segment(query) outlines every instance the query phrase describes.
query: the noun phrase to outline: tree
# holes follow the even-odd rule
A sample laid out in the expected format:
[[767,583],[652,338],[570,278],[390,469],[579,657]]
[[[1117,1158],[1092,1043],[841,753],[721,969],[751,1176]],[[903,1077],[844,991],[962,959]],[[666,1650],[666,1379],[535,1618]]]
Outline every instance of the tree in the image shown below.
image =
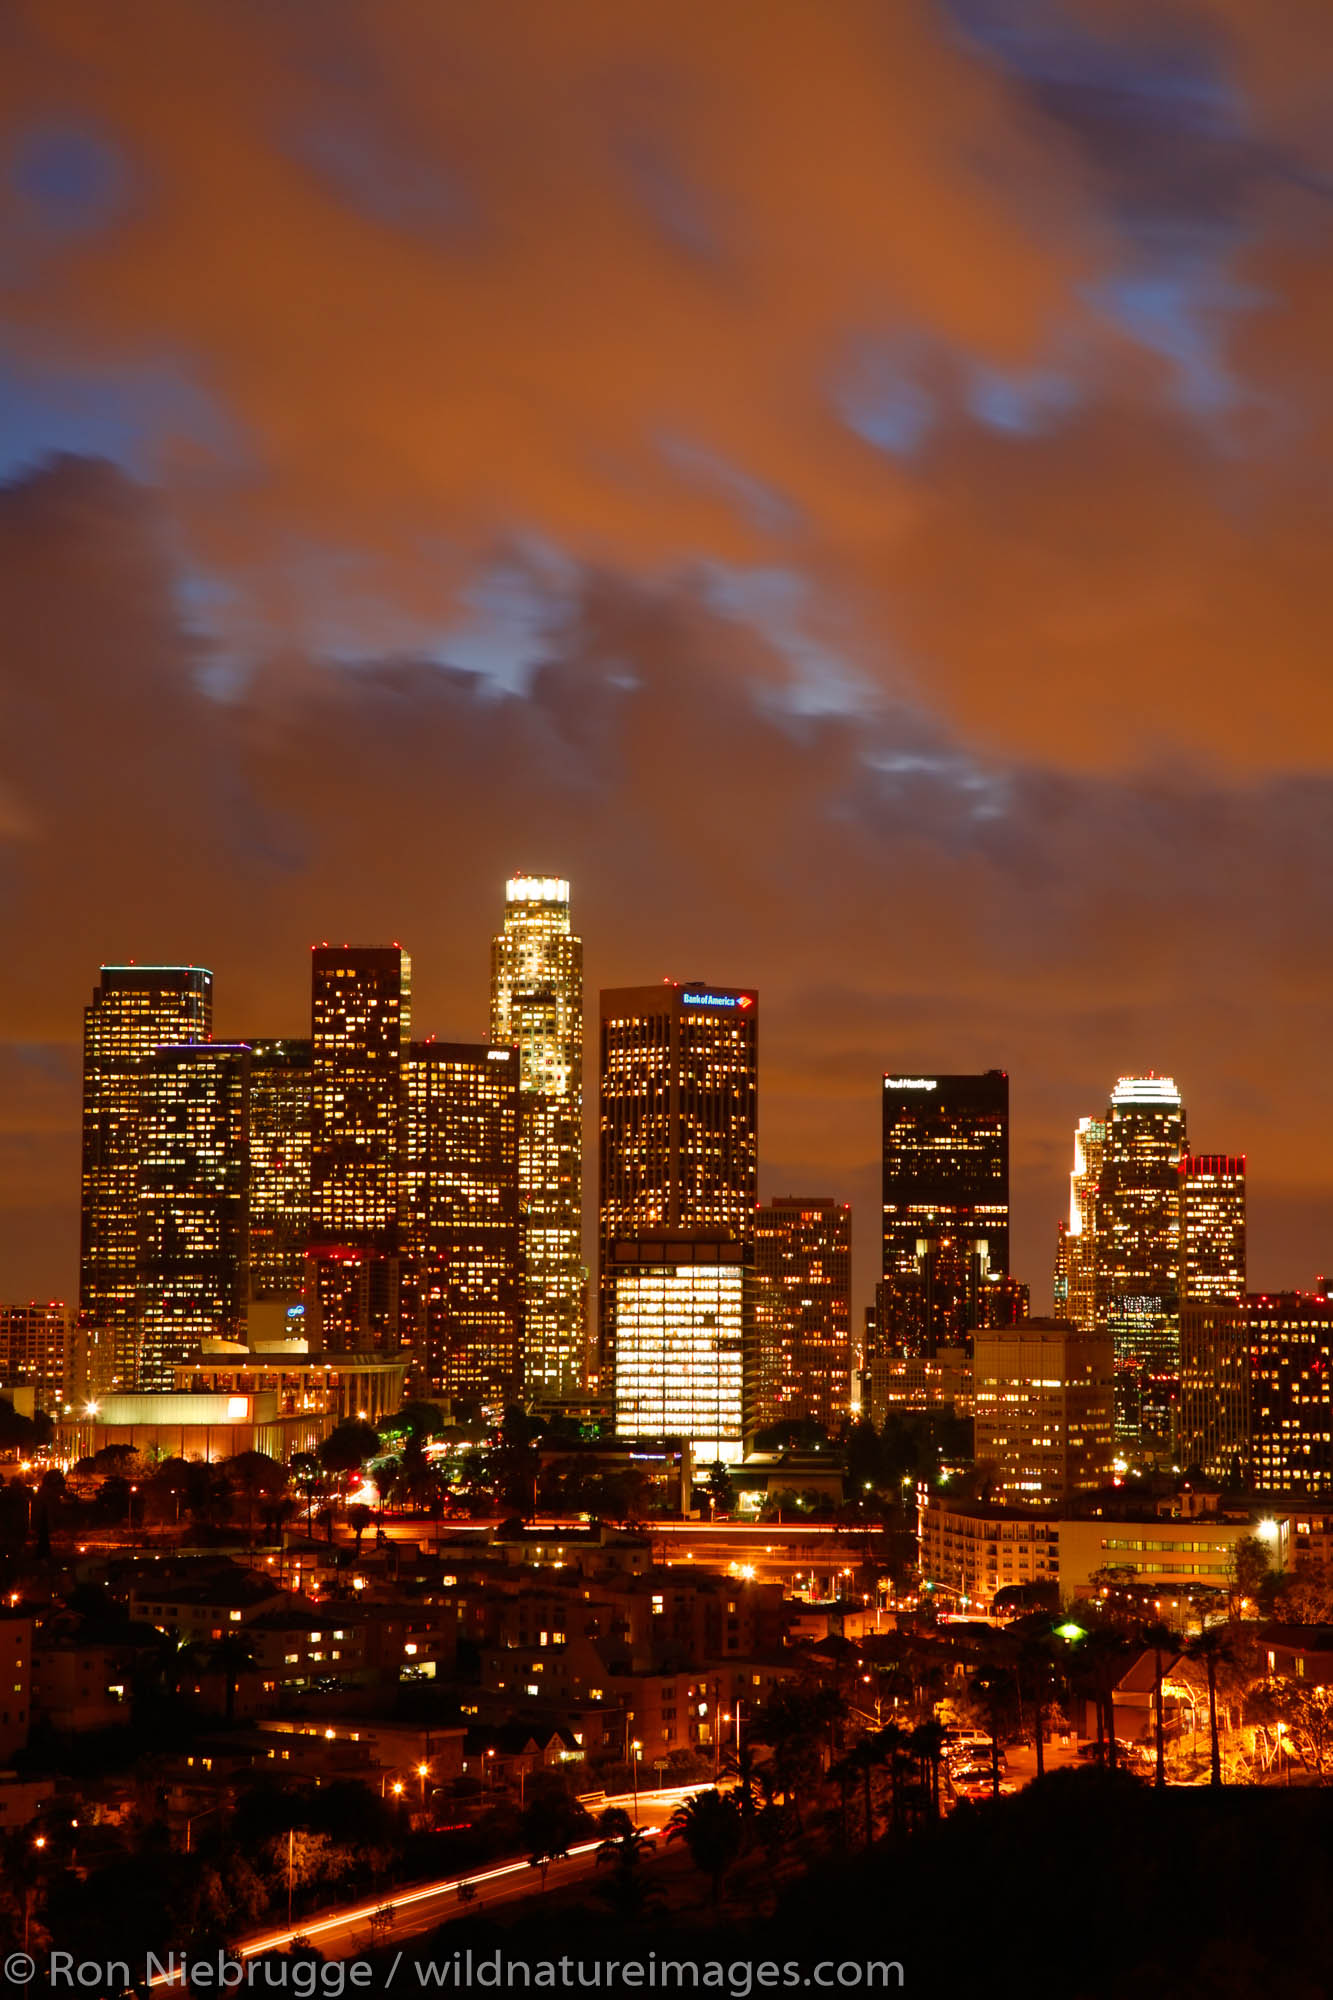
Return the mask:
[[720,1513],[730,1513],[735,1503],[734,1489],[726,1467],[721,1461],[716,1461],[709,1469],[704,1489],[709,1505],[711,1514],[715,1517]]
[[668,1843],[682,1840],[695,1866],[710,1879],[712,1903],[719,1902],[723,1877],[740,1852],[742,1827],[739,1807],[732,1796],[723,1794],[714,1788],[693,1795],[676,1807],[666,1827]]
[[222,1469],[232,1488],[244,1498],[246,1510],[247,1543],[253,1543],[253,1522],[256,1501],[277,1497],[285,1491],[289,1480],[286,1469],[269,1455],[255,1449],[238,1454],[223,1461]]
[[642,1920],[662,1897],[657,1885],[645,1879],[641,1863],[655,1848],[655,1839],[635,1824],[624,1808],[609,1808],[597,1820],[597,1828],[602,1837],[596,1853],[596,1865],[609,1871],[599,1892],[618,1914],[629,1920]]
[[1271,1693],[1271,1706],[1284,1728],[1291,1746],[1303,1764],[1322,1784],[1326,1765],[1333,1757],[1333,1689],[1297,1681],[1284,1681],[1276,1684]]
[[378,1433],[370,1424],[356,1420],[340,1422],[318,1447],[316,1455],[322,1469],[329,1474],[344,1474],[356,1471],[378,1454],[381,1448]]
[[1234,1642],[1228,1627],[1214,1624],[1188,1640],[1185,1650],[1190,1659],[1203,1665],[1207,1680],[1209,1704],[1210,1752],[1210,1785],[1220,1786],[1222,1782],[1217,1706],[1217,1681],[1219,1668],[1233,1664],[1237,1657]]
[[1260,1536],[1250,1535],[1237,1540],[1232,1552],[1230,1582],[1233,1601],[1231,1608],[1233,1616],[1241,1615],[1243,1606],[1248,1602],[1260,1608],[1264,1598],[1269,1595],[1276,1580],[1271,1569],[1268,1547]]
[[544,1774],[533,1782],[521,1819],[521,1838],[528,1852],[529,1864],[540,1869],[543,1890],[546,1884],[548,1866],[552,1861],[566,1858],[574,1841],[592,1830],[594,1823],[585,1808],[572,1798],[558,1778]]
[[1163,1621],[1154,1621],[1144,1626],[1140,1635],[1142,1643],[1154,1652],[1155,1765],[1155,1787],[1165,1787],[1165,1738],[1163,1704],[1163,1686],[1168,1660],[1173,1661],[1179,1657],[1182,1643],[1180,1635]]
[[364,1503],[355,1503],[347,1509],[347,1520],[355,1535],[355,1552],[359,1559],[363,1534],[373,1518],[372,1508]]

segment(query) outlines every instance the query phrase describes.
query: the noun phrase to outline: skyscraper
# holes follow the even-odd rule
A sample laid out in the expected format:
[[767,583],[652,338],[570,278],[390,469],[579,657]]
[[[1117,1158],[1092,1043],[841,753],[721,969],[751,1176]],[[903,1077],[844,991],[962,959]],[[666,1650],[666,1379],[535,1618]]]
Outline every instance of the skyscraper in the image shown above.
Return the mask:
[[504,929],[493,938],[491,956],[491,1040],[496,1045],[517,1047],[521,1103],[518,1156],[524,1263],[524,1382],[530,1398],[571,1396],[581,1385],[583,1376],[582,1290],[582,1091],[583,1035],[582,942],[571,930],[568,881],[516,874],[507,884]]
[[1104,1121],[1083,1116],[1075,1129],[1074,1163],[1070,1178],[1070,1208],[1066,1244],[1067,1265],[1067,1317],[1079,1326],[1089,1330],[1097,1324],[1097,1276],[1096,1201],[1106,1129]]
[[399,1174],[401,1141],[403,1056],[410,1038],[411,960],[399,946],[376,948],[323,947],[312,950],[311,1234],[306,1319],[314,1342],[331,1352],[399,1347]]
[[1198,1301],[1244,1297],[1247,1288],[1245,1156],[1186,1153],[1180,1159],[1180,1299]]
[[1185,1113],[1174,1079],[1152,1076],[1118,1080],[1106,1116],[1095,1199],[1096,1324],[1112,1331],[1116,1352],[1118,1436],[1158,1447],[1168,1443],[1179,1378],[1180,1218],[1180,1159],[1185,1147]]
[[257,1301],[296,1301],[302,1293],[311,1221],[311,1187],[312,1045],[308,1040],[258,1039],[251,1041],[249,1121],[249,1211],[248,1254],[250,1299]]
[[1323,1290],[1315,1293],[1249,1294],[1242,1298],[1187,1303],[1182,1309],[1182,1403],[1180,1447],[1185,1464],[1198,1465],[1212,1477],[1246,1483],[1265,1493],[1333,1494],[1333,1301]]
[[956,1345],[982,1320],[981,1291],[987,1277],[1009,1273],[1009,1089],[1007,1073],[996,1070],[977,1075],[885,1075],[883,1082],[883,1337],[912,1352],[931,1353],[940,1345]]
[[610,1242],[674,1231],[718,1230],[733,1240],[750,1242],[757,1194],[758,1124],[757,992],[666,980],[660,986],[603,991],[600,1001],[599,1343],[603,1368],[611,1362],[612,1308]]
[[519,1182],[521,1105],[518,1053],[513,1047],[425,1042],[410,1045],[404,1067],[406,1112],[402,1191],[412,1338],[427,1391],[477,1401],[498,1415],[519,1390],[522,1373],[523,1296]]
[[830,1431],[846,1422],[851,1400],[851,1213],[848,1205],[831,1199],[786,1197],[760,1207],[754,1217],[755,1263],[755,1325],[748,1428],[760,1428],[783,1421],[810,1418]]
[[176,1368],[197,1356],[200,1343],[207,1338],[238,1339],[244,1332],[246,1310],[249,1050],[245,1045],[210,1042],[159,1048],[141,1064],[137,1141],[138,1323],[137,1388],[148,1391],[171,1391]]
[[81,1222],[79,1307],[87,1386],[93,1391],[136,1385],[138,1347],[138,1118],[141,1069],[144,1059],[158,1046],[208,1040],[212,1026],[212,973],[201,967],[105,965],[85,1017],[83,1060]]
[[1018,1505],[1054,1504],[1079,1491],[1093,1490],[1110,1482],[1113,1456],[1113,1342],[1108,1332],[1080,1330],[1061,1320],[1035,1320],[1008,1328],[978,1332],[974,1344],[973,1381],[976,1462],[989,1470],[997,1500]]

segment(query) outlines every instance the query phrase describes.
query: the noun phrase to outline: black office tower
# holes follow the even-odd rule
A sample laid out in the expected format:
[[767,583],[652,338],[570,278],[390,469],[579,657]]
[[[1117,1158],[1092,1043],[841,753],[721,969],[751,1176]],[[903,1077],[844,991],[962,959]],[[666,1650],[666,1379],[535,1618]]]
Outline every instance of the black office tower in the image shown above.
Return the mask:
[[989,1296],[1009,1273],[1009,1086],[1006,1072],[994,1070],[981,1074],[885,1075],[883,1082],[883,1263],[885,1324],[880,1338],[908,1353],[933,1353],[939,1346],[956,1345],[990,1317]]

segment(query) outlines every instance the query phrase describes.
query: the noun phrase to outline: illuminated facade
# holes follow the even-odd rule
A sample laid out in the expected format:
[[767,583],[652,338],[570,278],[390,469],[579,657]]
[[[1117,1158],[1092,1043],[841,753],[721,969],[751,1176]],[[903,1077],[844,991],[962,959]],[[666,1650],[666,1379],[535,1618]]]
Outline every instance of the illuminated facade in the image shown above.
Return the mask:
[[1070,1210],[1065,1242],[1067,1267],[1066,1316],[1078,1326],[1090,1329],[1097,1324],[1097,1247],[1096,1242],[1097,1196],[1106,1128],[1104,1120],[1082,1117],[1077,1124],[1074,1143],[1074,1163],[1070,1178]]
[[212,973],[200,967],[105,965],[85,1016],[83,1058],[81,1221],[79,1316],[86,1361],[86,1385],[94,1392],[135,1386],[138,1349],[138,1121],[140,1070],[144,1059],[159,1046],[207,1040],[212,1031]]
[[756,1211],[753,1226],[755,1253],[755,1335],[749,1385],[749,1429],[809,1417],[833,1432],[845,1424],[851,1400],[851,1213],[848,1205],[831,1200],[779,1197]]
[[883,1082],[883,1314],[880,1339],[905,1352],[930,1354],[940,1345],[954,1346],[982,1321],[981,1292],[986,1280],[1009,1275],[1009,1088],[1007,1075],[995,1069],[979,1075],[885,1076]]
[[974,1342],[973,1383],[976,1463],[991,1477],[992,1497],[1009,1505],[1053,1505],[1076,1492],[1096,1489],[1110,1482],[1114,1449],[1114,1347],[1109,1332],[1079,1330],[1066,1321],[1032,1320],[1013,1328],[977,1332]]
[[411,970],[408,955],[397,946],[383,948],[316,947],[312,952],[311,1227],[306,1286],[307,1324],[314,1342],[331,1352],[393,1351],[400,1345],[399,1165],[401,1138],[403,1056],[410,1038]]
[[1310,1494],[1333,1493],[1333,1300],[1318,1294],[1291,1293],[1276,1295],[1248,1295],[1243,1305],[1250,1352],[1251,1444],[1251,1477],[1259,1491],[1297,1491]]
[[32,1302],[0,1306],[0,1386],[8,1388],[29,1387],[35,1390],[36,1408],[53,1415],[72,1392],[71,1367],[74,1356],[73,1311],[63,1302]]
[[311,1045],[310,1041],[255,1039],[250,1044],[248,1265],[250,1299],[298,1299],[303,1289],[311,1219]]
[[521,1091],[518,1053],[510,1046],[427,1043],[411,1044],[404,1067],[406,1115],[403,1166],[404,1246],[408,1257],[411,1336],[427,1391],[476,1401],[499,1414],[520,1390],[523,1364],[523,1303],[520,1174]]
[[1239,1487],[1250,1479],[1251,1469],[1250,1339],[1244,1303],[1234,1299],[1182,1301],[1180,1321],[1181,1353],[1177,1461],[1187,1471],[1195,1469],[1209,1479]]
[[1179,1160],[1181,1299],[1188,1300],[1236,1299],[1245,1296],[1247,1271],[1246,1238],[1246,1185],[1244,1156],[1186,1154]]
[[1160,1447],[1169,1445],[1179,1378],[1180,1223],[1180,1158],[1185,1149],[1185,1115],[1178,1089],[1171,1078],[1121,1078],[1112,1093],[1104,1125],[1095,1197],[1095,1325],[1113,1332],[1117,1378],[1117,1433],[1124,1442]]
[[738,1241],[750,1241],[757,1194],[758,1146],[758,995],[752,990],[717,988],[705,982],[667,983],[652,987],[603,991],[600,1002],[599,1195],[599,1342],[604,1367],[612,1356],[612,1304],[609,1247],[613,1240],[680,1230],[718,1230]]
[[248,1142],[249,1048],[210,1042],[160,1048],[141,1064],[137,1144],[138,1391],[171,1389],[177,1367],[191,1361],[207,1338],[237,1339],[243,1335],[247,1294]]
[[606,1263],[612,1301],[616,1434],[627,1438],[676,1439],[692,1444],[697,1464],[739,1461],[744,1451],[745,1350],[752,1333],[752,1253],[749,1246],[718,1232],[662,1232],[656,1237],[612,1241]]
[[519,1134],[519,1181],[522,1216],[524,1279],[524,1383],[529,1398],[572,1396],[583,1384],[582,1186],[583,1036],[582,942],[571,930],[568,881],[517,874],[507,882],[504,928],[491,942],[491,1037],[493,1044],[518,1048],[521,1107]]

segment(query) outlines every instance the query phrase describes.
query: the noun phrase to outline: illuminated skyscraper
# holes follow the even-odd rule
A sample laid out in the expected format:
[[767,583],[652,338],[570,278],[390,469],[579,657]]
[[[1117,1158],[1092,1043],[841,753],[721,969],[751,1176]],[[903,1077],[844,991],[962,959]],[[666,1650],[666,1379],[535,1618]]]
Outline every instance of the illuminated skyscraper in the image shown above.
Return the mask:
[[1245,1156],[1184,1153],[1180,1161],[1181,1299],[1198,1301],[1243,1297],[1246,1291],[1246,1199]]
[[1187,1303],[1182,1309],[1182,1360],[1181,1463],[1199,1466],[1212,1477],[1246,1483],[1264,1493],[1333,1494],[1333,1301],[1322,1291],[1316,1293],[1248,1294],[1242,1299]]
[[1111,1330],[1115,1343],[1117,1379],[1117,1431],[1122,1440],[1160,1446],[1168,1443],[1179,1378],[1180,1216],[1180,1159],[1185,1147],[1185,1115],[1178,1090],[1172,1078],[1122,1078],[1113,1090],[1105,1122],[1095,1197],[1096,1325]]
[[655,1236],[613,1241],[608,1247],[604,1269],[610,1295],[614,1356],[615,1424],[617,1435],[630,1438],[679,1439],[691,1445],[698,1463],[739,1461],[744,1449],[746,1348],[752,1317],[752,1248],[722,1231],[662,1231]]
[[748,1429],[809,1417],[832,1432],[846,1422],[851,1399],[851,1209],[835,1200],[780,1197],[757,1210],[754,1219],[755,1263],[754,1365],[750,1371]]
[[148,1391],[171,1391],[176,1368],[196,1357],[203,1339],[239,1339],[244,1333],[246,1302],[249,1048],[245,1046],[207,1042],[158,1049],[141,1064],[137,1141],[139,1338],[137,1388]]
[[883,1082],[883,1338],[913,1353],[933,1353],[937,1346],[956,1346],[985,1317],[980,1298],[988,1277],[1009,1275],[1009,1087],[1007,1073],[995,1070],[977,1075],[885,1076]]
[[406,1113],[403,1176],[404,1246],[408,1257],[412,1334],[427,1391],[477,1401],[498,1415],[519,1391],[522,1373],[523,1295],[519,1181],[520,1087],[518,1053],[511,1047],[425,1042],[410,1046],[404,1066]]
[[494,1045],[517,1047],[522,1098],[519,1134],[519,1174],[524,1256],[524,1381],[528,1397],[567,1397],[581,1388],[583,1376],[582,1154],[583,1046],[582,942],[571,930],[568,881],[516,874],[506,885],[505,927],[491,942],[491,1035]]
[[311,1221],[311,1132],[312,1096],[311,1045],[310,1041],[255,1039],[250,1044],[249,1160],[249,1289],[251,1300],[297,1300],[302,1294]]
[[162,1045],[208,1040],[212,1025],[212,973],[199,967],[106,965],[85,1016],[83,1067],[81,1229],[79,1312],[87,1365],[83,1386],[95,1393],[112,1387],[133,1388],[137,1375],[138,1325],[138,1159],[137,1126],[141,1067],[146,1056]]
[[753,990],[719,988],[702,981],[680,984],[666,980],[660,986],[603,991],[600,1001],[600,1178],[599,1187],[600,1347],[603,1368],[611,1361],[610,1242],[677,1231],[717,1230],[738,1241],[750,1242],[757,1194],[758,1118],[757,994]]
[[1079,1119],[1074,1142],[1074,1164],[1070,1179],[1070,1211],[1066,1241],[1067,1273],[1067,1317],[1081,1328],[1090,1329],[1097,1325],[1097,1289],[1096,1200],[1106,1128],[1104,1121],[1086,1117]]
[[399,1347],[399,1170],[401,1139],[403,1057],[410,1038],[411,959],[397,945],[385,948],[316,947],[312,955],[311,1233],[306,1321],[313,1339],[327,1351],[346,1352]]
[[1068,1224],[1062,1220],[1057,1224],[1057,1240],[1053,1271],[1053,1296],[1054,1316],[1058,1319],[1067,1318],[1070,1293],[1070,1249]]

